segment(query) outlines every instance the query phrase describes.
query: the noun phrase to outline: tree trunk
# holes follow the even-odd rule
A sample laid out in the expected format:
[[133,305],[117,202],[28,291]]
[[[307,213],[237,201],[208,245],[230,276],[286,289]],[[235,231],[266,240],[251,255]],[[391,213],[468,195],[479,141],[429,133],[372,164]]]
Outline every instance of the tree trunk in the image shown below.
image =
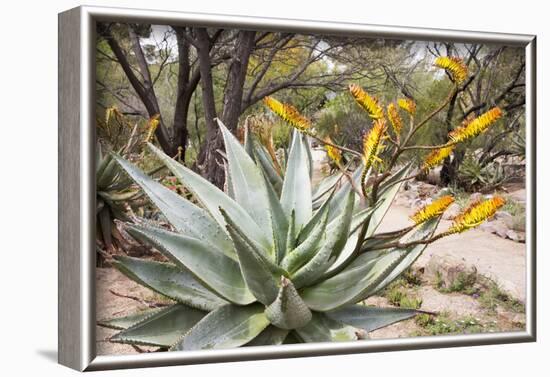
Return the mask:
[[211,61],[209,52],[210,46],[210,38],[206,29],[198,27],[195,31],[196,37],[197,51],[201,76],[202,99],[205,118],[206,130],[206,137],[198,156],[196,166],[202,176],[218,187],[223,187],[224,181],[223,167],[219,166],[219,155],[217,151],[220,147],[217,136],[219,131],[215,121],[216,113],[213,83],[211,68]]
[[[222,158],[218,151],[224,151],[223,138],[215,121],[216,113],[210,66],[210,58],[208,54],[200,52],[208,46],[208,35],[205,29],[197,29],[197,40],[199,47],[199,57],[201,70],[203,102],[206,119],[207,132],[206,138],[199,153],[197,165],[203,176],[218,187],[222,188],[225,182],[225,172]],[[235,132],[241,112],[243,94],[249,58],[254,45],[255,31],[239,31],[234,46],[224,92],[222,113],[220,119],[230,131]]]

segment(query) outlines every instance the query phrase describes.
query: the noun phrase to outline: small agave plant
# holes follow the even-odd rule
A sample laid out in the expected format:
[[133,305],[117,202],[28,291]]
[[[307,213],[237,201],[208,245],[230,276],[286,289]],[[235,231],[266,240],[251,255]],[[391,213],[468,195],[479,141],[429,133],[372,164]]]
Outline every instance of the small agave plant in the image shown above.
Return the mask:
[[[284,173],[280,174],[269,154],[253,135],[246,133],[243,146],[222,123],[218,122],[225,144],[227,164],[227,183],[224,192],[149,143],[149,148],[192,194],[193,202],[181,197],[118,156],[113,157],[171,224],[172,230],[155,227],[142,220],[137,224],[129,224],[127,230],[135,238],[156,248],[168,259],[167,263],[115,255],[114,266],[134,281],[172,300],[174,304],[158,309],[148,310],[125,317],[102,321],[101,325],[121,330],[109,340],[126,344],[155,346],[171,350],[213,349],[290,343],[364,340],[370,331],[413,317],[419,312],[411,309],[370,307],[363,304],[364,300],[385,288],[418,258],[428,244],[444,236],[465,231],[493,215],[504,202],[500,197],[473,204],[457,217],[449,229],[434,236],[442,214],[453,201],[451,196],[442,196],[413,215],[411,227],[388,233],[376,232],[402,183],[409,178],[410,164],[392,170],[400,153],[404,151],[415,127],[413,123],[414,103],[408,100],[398,101],[399,107],[411,114],[411,126],[407,135],[394,134],[394,152],[384,171],[376,171],[382,144],[389,136],[382,107],[358,86],[351,85],[350,93],[373,119],[373,125],[365,137],[362,154],[352,151],[319,137],[311,130],[309,121],[289,105],[267,98],[267,106],[295,127]],[[361,157],[354,170],[337,162],[340,172],[326,178],[313,188],[311,178],[312,168],[308,138],[315,138],[324,142],[329,156],[338,160],[343,153]],[[435,148],[427,158],[422,169],[432,168],[449,155],[456,140],[452,138],[447,145]],[[456,139],[478,134],[496,119],[486,117],[453,133]],[[394,104],[387,109],[395,132],[402,132],[403,123]],[[460,64],[452,59],[444,68],[450,70]]]
[[[111,153],[104,153],[102,145],[98,143],[96,158],[96,215],[98,227],[98,235],[104,249],[101,254],[113,253],[118,248],[122,248],[119,244],[122,238],[113,220],[130,221],[132,216],[127,215],[133,204],[141,195],[133,186],[133,181],[127,177]],[[158,120],[154,117],[149,120],[148,129],[145,139],[141,140],[138,132],[138,124],[132,127],[132,131],[126,144],[118,150],[118,155],[128,158],[133,154],[137,154],[143,143],[151,140],[154,131],[158,124]],[[116,108],[107,108],[105,124],[109,126],[109,119],[115,116],[124,121],[124,125],[129,127],[123,116]],[[148,174],[154,174],[164,167],[149,170]]]

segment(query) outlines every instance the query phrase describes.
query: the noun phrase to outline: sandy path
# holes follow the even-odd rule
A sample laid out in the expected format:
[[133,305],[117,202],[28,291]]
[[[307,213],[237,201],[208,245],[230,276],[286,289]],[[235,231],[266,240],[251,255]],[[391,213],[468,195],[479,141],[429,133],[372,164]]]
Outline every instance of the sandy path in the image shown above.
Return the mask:
[[[465,265],[475,266],[478,272],[496,281],[505,290],[519,300],[524,301],[526,296],[526,245],[502,238],[484,231],[474,229],[460,234],[446,237],[428,246],[422,255],[416,263],[417,267],[425,267],[433,254],[448,255],[462,260]],[[410,225],[409,215],[414,211],[405,207],[393,205],[389,210],[378,231],[387,231],[396,230]],[[437,230],[445,230],[452,223],[444,219]]]

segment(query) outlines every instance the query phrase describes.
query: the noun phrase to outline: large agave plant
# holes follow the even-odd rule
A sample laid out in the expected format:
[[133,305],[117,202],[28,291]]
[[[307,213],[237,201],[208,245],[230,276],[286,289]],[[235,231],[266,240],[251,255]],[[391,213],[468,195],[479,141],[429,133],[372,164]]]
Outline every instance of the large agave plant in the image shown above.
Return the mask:
[[[153,146],[148,146],[193,195],[199,205],[194,204],[166,188],[123,159],[115,157],[120,165],[166,217],[175,231],[151,227],[145,222],[128,226],[128,232],[138,239],[155,247],[169,259],[170,264],[119,256],[113,264],[131,279],[173,300],[174,305],[101,322],[105,326],[121,330],[110,339],[114,342],[163,347],[172,350],[188,350],[302,342],[346,341],[365,338],[368,332],[414,316],[418,312],[408,309],[368,307],[359,303],[385,287],[411,265],[426,246],[419,244],[405,248],[383,248],[384,244],[403,237],[403,233],[376,238],[374,234],[409,169],[404,166],[381,186],[379,200],[372,206],[366,205],[342,175],[326,178],[312,191],[310,172],[309,146],[304,136],[295,132],[286,164],[284,177],[279,176],[261,145],[248,136],[244,146],[220,123],[227,154],[227,194],[189,169],[175,161]],[[431,236],[438,222],[437,216],[406,235],[411,241]],[[363,167],[359,167],[351,179],[359,183]]]
[[[384,111],[379,102],[357,85],[350,85],[350,93],[374,121],[364,138],[362,154],[332,143],[329,138],[321,139],[311,128],[311,122],[291,106],[269,97],[265,99],[267,106],[296,129],[287,158],[274,163],[271,153],[250,135],[246,135],[244,146],[220,123],[225,145],[227,164],[227,184],[224,192],[150,144],[150,149],[192,194],[194,201],[188,201],[163,186],[122,158],[113,157],[164,215],[172,227],[172,231],[151,226],[143,220],[137,225],[129,225],[128,230],[135,238],[153,246],[166,256],[170,263],[162,263],[126,257],[115,257],[114,265],[133,280],[173,300],[174,304],[164,308],[105,321],[100,324],[122,330],[110,340],[137,345],[149,345],[176,350],[188,350],[302,342],[350,341],[365,338],[370,331],[415,316],[416,310],[368,307],[360,303],[387,286],[416,260],[428,244],[448,235],[471,229],[493,215],[505,200],[498,196],[471,205],[460,214],[446,231],[433,235],[442,214],[454,199],[449,196],[441,197],[412,216],[413,225],[395,232],[375,233],[403,182],[418,175],[409,175],[410,166],[406,165],[391,173],[400,155],[407,150],[431,150],[420,170],[433,168],[451,155],[456,144],[469,140],[482,133],[502,116],[502,109],[494,108],[458,127],[449,134],[449,141],[441,146],[411,146],[414,134],[449,103],[468,74],[466,65],[456,58],[439,57],[434,64],[448,71],[455,85],[444,103],[416,124],[414,118],[416,105],[410,100],[399,99],[398,106],[409,114],[411,122],[407,134],[403,133],[403,122],[394,103],[388,106],[387,115],[392,125],[393,139],[387,131]],[[312,164],[307,137],[321,141],[341,172],[326,178],[312,189]],[[362,159],[353,172],[342,164],[342,151]],[[384,139],[389,139],[391,156],[383,165],[380,154]],[[374,165],[384,167],[368,180]]]

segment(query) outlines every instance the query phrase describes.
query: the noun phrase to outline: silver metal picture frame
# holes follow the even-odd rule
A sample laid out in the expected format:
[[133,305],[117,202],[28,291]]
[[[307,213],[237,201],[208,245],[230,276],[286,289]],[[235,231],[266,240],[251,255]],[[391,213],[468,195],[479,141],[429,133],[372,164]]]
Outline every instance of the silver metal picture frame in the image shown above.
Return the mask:
[[[472,346],[536,341],[536,108],[536,36],[528,35],[414,28],[389,26],[235,16],[83,6],[59,14],[59,279],[59,363],[79,371],[87,371],[234,361],[361,353],[444,347]],[[95,117],[94,110],[96,25],[97,21],[114,21],[140,23],[212,26],[258,30],[291,31],[299,32],[400,39],[493,43],[501,43],[525,48],[526,58],[526,189],[527,193],[526,222],[526,330],[521,332],[496,333],[375,340],[355,342],[281,345],[218,350],[168,352],[113,356],[97,356],[95,349],[95,304],[95,168]]]

